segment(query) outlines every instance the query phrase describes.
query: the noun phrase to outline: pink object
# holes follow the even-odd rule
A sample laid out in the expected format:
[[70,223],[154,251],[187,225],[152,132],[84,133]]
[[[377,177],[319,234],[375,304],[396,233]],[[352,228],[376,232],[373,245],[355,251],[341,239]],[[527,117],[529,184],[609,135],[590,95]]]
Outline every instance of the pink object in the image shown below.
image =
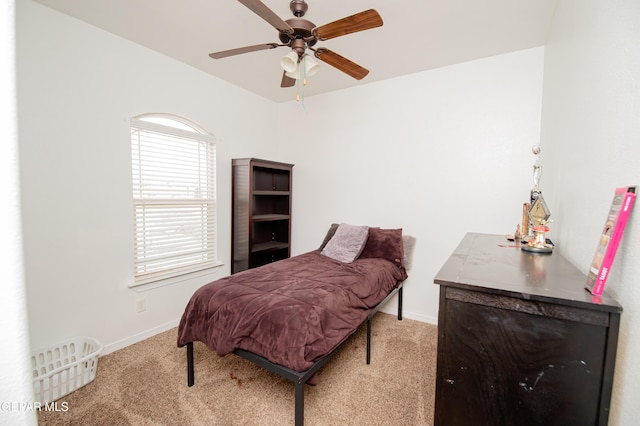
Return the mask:
[[601,295],[603,291],[628,219],[636,197],[635,187],[621,187],[616,189],[610,210],[591,266],[588,275],[586,287],[593,295]]

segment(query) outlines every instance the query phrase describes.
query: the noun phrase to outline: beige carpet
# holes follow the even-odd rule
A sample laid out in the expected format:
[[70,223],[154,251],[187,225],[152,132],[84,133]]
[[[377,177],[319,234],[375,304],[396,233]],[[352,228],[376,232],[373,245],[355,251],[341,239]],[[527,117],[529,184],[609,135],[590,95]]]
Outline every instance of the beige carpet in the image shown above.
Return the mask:
[[[39,425],[290,425],[294,425],[294,387],[292,383],[234,355],[220,357],[198,341],[194,346],[195,370],[195,385],[191,388],[186,385],[186,348],[176,348],[177,329],[173,329],[100,358],[96,378],[93,382],[58,401],[68,403],[68,412],[39,412]],[[373,318],[371,364],[367,365],[365,359],[366,327],[362,327],[318,374],[318,386],[305,386],[305,425],[433,425],[437,335],[436,326],[406,319],[399,321],[392,315],[380,313]]]

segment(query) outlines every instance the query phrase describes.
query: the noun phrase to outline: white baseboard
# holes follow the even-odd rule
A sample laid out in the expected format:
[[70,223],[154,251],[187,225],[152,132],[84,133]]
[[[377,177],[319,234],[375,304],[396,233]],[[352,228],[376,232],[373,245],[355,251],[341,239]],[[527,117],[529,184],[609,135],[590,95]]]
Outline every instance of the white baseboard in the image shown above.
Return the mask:
[[[437,318],[432,317],[423,315],[408,311],[403,308],[402,314],[402,318],[410,319],[430,324],[437,325]],[[397,315],[397,303],[394,307],[388,306],[380,311],[388,314]],[[388,304],[392,306],[392,303]]]
[[118,350],[139,342],[155,335],[171,329],[178,326],[179,322],[179,319],[177,319],[161,325],[137,334],[133,335],[110,344],[104,346],[101,356],[114,352]]
[[421,314],[417,314],[412,312],[407,312],[403,310],[403,318],[405,318],[422,322],[434,325],[437,325],[437,318],[432,317],[430,316],[426,316]]

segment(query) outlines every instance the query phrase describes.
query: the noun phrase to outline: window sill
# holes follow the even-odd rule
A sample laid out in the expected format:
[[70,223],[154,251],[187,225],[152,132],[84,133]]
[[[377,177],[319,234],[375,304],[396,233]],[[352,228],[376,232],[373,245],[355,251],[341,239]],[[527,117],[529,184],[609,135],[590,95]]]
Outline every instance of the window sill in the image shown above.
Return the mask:
[[133,283],[129,285],[129,288],[134,291],[139,293],[147,291],[166,286],[178,284],[183,282],[205,277],[210,278],[211,282],[215,279],[214,275],[217,275],[221,267],[225,264],[220,262],[209,268],[185,274],[179,276],[161,279],[155,281],[139,284]]

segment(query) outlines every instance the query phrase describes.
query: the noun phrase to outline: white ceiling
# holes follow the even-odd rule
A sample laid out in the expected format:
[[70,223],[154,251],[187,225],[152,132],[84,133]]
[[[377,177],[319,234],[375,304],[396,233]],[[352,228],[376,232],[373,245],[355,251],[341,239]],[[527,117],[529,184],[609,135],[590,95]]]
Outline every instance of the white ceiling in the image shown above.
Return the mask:
[[[305,91],[305,97],[495,55],[544,45],[557,0],[307,0],[309,8],[304,18],[319,26],[370,8],[377,9],[385,24],[381,27],[320,42],[315,47],[325,47],[370,70],[369,75],[359,81],[322,62],[320,72],[309,78]],[[190,65],[271,100],[281,102],[295,99],[296,88],[280,88],[282,73],[278,60],[289,51],[286,47],[260,51],[214,60],[207,55],[212,52],[265,43],[279,43],[277,30],[236,0],[34,0],[40,3]],[[264,4],[284,20],[292,18],[288,0],[263,0]]]

